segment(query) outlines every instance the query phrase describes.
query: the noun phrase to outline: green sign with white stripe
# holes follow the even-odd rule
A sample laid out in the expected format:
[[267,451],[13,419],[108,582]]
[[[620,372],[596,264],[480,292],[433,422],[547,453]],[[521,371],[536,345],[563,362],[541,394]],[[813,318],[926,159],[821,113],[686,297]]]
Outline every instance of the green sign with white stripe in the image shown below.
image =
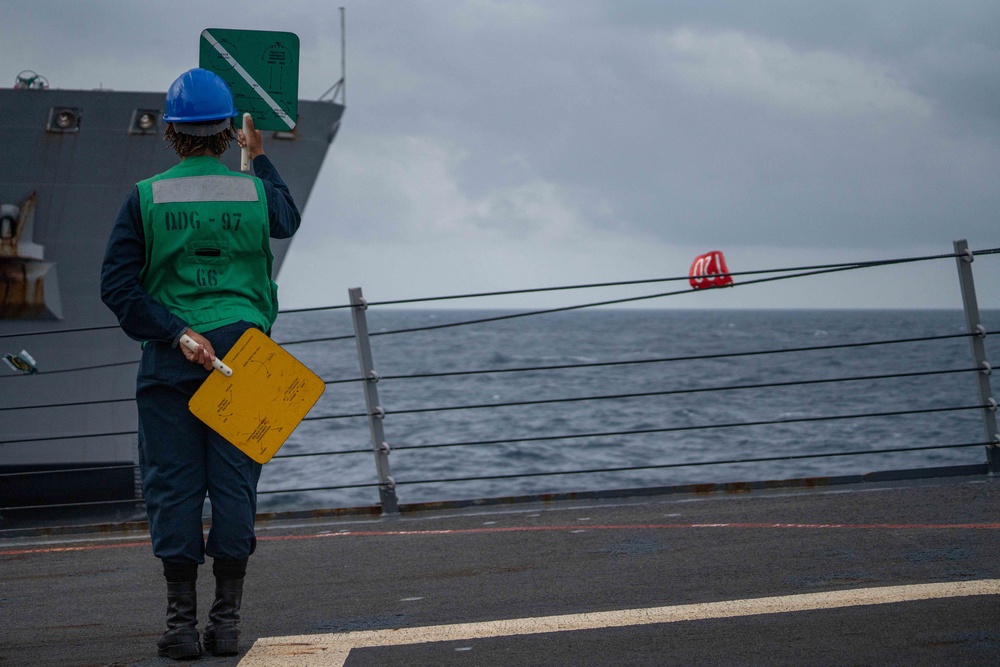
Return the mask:
[[228,83],[233,93],[235,105],[241,115],[236,120],[237,127],[242,127],[242,113],[250,112],[256,129],[288,131],[294,129],[297,120],[299,39],[294,33],[210,28],[201,31],[199,67],[215,72]]

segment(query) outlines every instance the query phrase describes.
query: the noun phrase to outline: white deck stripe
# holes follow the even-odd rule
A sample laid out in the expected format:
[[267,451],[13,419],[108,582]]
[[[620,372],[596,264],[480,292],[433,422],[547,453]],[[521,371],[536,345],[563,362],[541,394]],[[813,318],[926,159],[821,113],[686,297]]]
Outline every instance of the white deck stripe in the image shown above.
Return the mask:
[[665,623],[895,603],[928,599],[1000,594],[1000,580],[970,581],[896,586],[660,607],[423,627],[341,633],[259,638],[239,663],[239,667],[253,667],[294,665],[304,667],[342,667],[353,648],[405,645],[558,632]]
[[202,35],[210,44],[235,70],[268,105],[280,119],[288,125],[289,129],[294,129],[296,123],[294,119],[290,119],[287,114],[267,92],[228,52],[210,33],[208,30],[203,30]]

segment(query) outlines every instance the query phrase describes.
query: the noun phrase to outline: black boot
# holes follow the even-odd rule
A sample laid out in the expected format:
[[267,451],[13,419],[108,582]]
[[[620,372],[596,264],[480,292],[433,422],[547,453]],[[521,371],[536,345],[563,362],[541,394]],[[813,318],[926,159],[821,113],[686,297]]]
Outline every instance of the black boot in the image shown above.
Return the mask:
[[205,648],[215,656],[236,655],[239,651],[239,638],[240,632],[238,627],[243,588],[243,579],[220,579],[216,578],[216,598],[209,614],[209,621],[206,625],[204,638],[205,642]]
[[197,626],[196,586],[194,582],[167,582],[168,596],[167,629],[157,642],[159,656],[168,656],[173,659],[187,659],[199,657],[202,653]]

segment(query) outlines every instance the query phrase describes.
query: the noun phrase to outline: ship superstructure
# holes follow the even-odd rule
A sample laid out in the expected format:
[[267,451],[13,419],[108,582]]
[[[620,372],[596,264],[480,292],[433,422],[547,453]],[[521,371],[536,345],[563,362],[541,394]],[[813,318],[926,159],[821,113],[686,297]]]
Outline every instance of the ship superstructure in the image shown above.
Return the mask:
[[[106,242],[121,202],[135,183],[175,164],[177,157],[162,140],[164,93],[62,90],[39,86],[36,79],[19,79],[19,86],[0,91],[0,355],[19,355],[24,349],[40,373],[20,376],[3,366],[0,373],[0,473],[66,469],[67,474],[6,477],[0,487],[0,506],[109,500],[134,494],[135,431],[134,380],[140,346],[115,328],[116,320],[100,300],[99,279]],[[266,149],[302,210],[341,122],[344,106],[336,102],[299,100],[299,120],[294,132],[265,133]],[[277,273],[287,249],[288,241],[272,242]],[[239,149],[234,147],[223,158],[228,167],[238,171]]]

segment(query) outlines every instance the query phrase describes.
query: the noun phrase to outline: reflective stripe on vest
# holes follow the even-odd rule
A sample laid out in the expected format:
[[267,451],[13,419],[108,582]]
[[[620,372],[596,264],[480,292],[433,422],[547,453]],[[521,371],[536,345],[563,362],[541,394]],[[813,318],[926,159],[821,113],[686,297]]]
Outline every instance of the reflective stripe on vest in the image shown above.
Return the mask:
[[231,176],[193,176],[156,181],[152,183],[153,204],[202,202],[207,201],[258,201],[257,190],[253,181],[245,178],[235,178]]

